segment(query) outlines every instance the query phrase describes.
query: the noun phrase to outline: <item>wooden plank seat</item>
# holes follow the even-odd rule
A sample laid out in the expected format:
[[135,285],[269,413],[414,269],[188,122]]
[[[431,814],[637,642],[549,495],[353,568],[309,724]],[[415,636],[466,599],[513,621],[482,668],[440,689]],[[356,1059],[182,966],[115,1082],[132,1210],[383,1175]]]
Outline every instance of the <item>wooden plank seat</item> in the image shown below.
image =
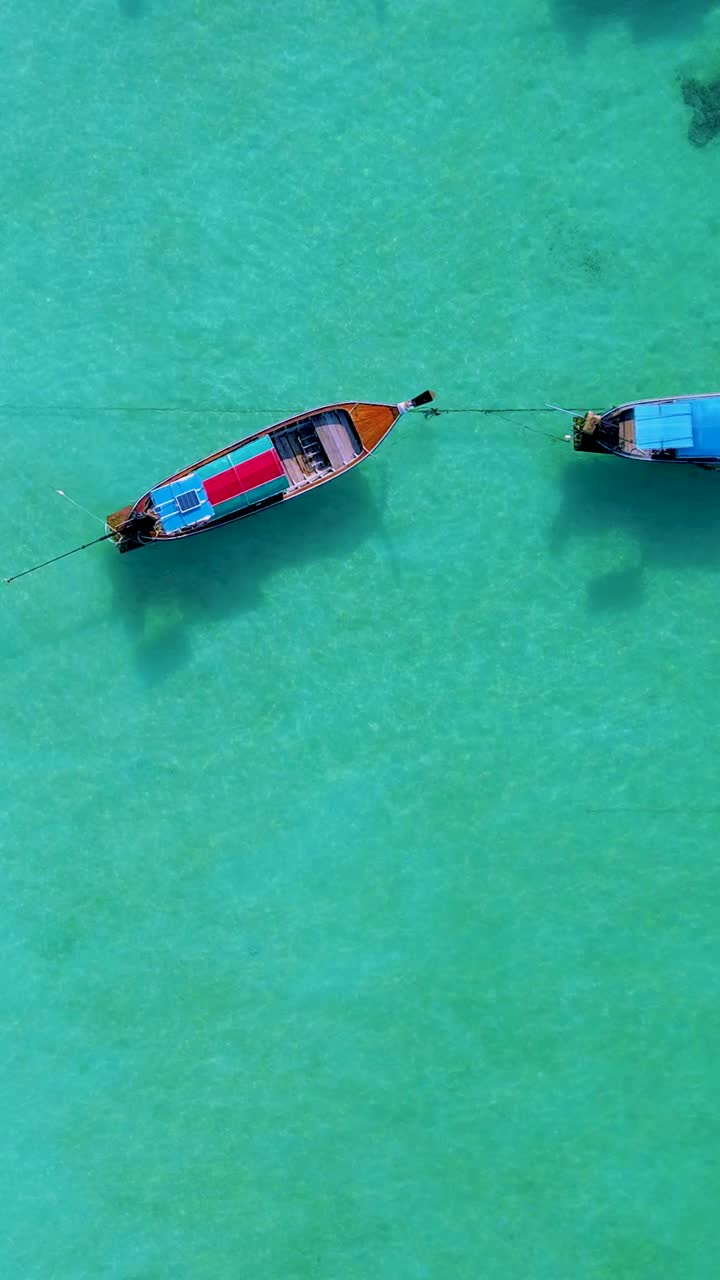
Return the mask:
[[276,436],[274,442],[283,464],[285,470],[292,485],[304,485],[310,477],[302,456],[302,452],[298,445],[296,453],[288,433]]
[[359,454],[344,423],[337,419],[328,416],[328,420],[317,422],[316,427],[317,434],[323,447],[334,470],[341,469],[356,458]]
[[621,446],[625,452],[633,452],[635,449],[635,432],[634,417],[632,411],[628,414],[624,414],[619,421],[619,438]]

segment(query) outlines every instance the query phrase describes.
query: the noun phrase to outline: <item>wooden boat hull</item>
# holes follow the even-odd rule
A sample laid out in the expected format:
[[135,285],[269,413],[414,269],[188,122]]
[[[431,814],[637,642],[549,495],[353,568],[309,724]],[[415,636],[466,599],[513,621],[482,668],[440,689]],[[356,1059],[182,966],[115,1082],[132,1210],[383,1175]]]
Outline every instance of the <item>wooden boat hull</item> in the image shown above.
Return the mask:
[[720,392],[628,402],[601,413],[590,412],[573,418],[573,446],[576,451],[611,454],[637,462],[670,463],[699,466],[708,469],[720,469]]
[[[151,543],[177,540],[205,532],[295,498],[351,470],[370,455],[386,437],[402,413],[434,399],[434,392],[425,392],[411,400],[393,404],[358,402],[339,402],[301,413],[259,430],[178,471],[142,495],[136,502],[123,507],[107,516],[107,529],[121,554]],[[264,474],[273,474],[270,481],[249,489],[241,474],[253,472],[256,478],[263,459],[267,464]],[[173,503],[192,501],[203,518],[178,527],[178,521],[195,519],[178,508],[168,512]],[[191,490],[193,498],[183,499],[182,488]]]

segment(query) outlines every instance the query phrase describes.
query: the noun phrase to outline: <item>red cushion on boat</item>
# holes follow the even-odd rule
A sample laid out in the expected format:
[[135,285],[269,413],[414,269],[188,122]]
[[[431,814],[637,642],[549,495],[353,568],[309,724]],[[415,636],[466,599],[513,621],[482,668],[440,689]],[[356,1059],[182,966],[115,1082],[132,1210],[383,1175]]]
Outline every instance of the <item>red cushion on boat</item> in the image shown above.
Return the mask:
[[210,502],[215,506],[276,478],[285,474],[277,451],[273,448],[248,460],[208,478],[204,482],[205,491]]
[[234,468],[229,469],[207,478],[204,482],[205,491],[210,502],[214,505],[218,505],[222,502],[236,496],[243,491],[243,486]]
[[266,483],[284,474],[282,464],[276,451],[272,449],[237,465],[235,470],[241,480],[242,488],[245,491]]
[[214,506],[285,474],[278,454],[273,448],[257,456],[205,479],[204,486],[209,500]]

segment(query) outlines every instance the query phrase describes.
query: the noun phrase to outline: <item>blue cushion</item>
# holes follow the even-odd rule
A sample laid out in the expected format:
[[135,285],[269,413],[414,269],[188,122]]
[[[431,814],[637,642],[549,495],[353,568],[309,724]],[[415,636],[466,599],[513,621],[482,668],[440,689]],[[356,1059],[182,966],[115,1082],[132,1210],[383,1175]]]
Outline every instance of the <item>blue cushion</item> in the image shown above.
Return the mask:
[[720,394],[686,400],[676,400],[665,403],[655,402],[635,405],[634,411],[636,442],[638,447],[644,449],[677,449],[677,457],[720,458]]
[[151,491],[153,503],[157,509],[166,503],[174,503],[174,497],[171,485],[163,485],[157,487]]
[[654,450],[688,447],[693,447],[693,429],[689,401],[677,401],[669,404],[654,403],[637,405],[634,410],[636,446],[641,449]]
[[691,402],[686,400],[684,401],[677,400],[666,403],[661,403],[657,406],[659,409],[661,417],[665,418],[677,416],[686,416],[691,413]]
[[[192,473],[178,480],[157,487],[151,491],[151,498],[159,519],[162,530],[166,533],[173,533],[183,528],[206,522],[214,516],[214,508],[208,499],[204,488],[196,475]],[[188,510],[182,510],[178,498],[189,494],[193,503]],[[187,499],[182,505],[188,506]]]
[[162,528],[165,533],[174,533],[179,529],[184,527],[185,522],[180,514],[174,514],[168,511],[162,514],[160,520]]
[[658,416],[658,404],[654,402],[649,403],[641,403],[634,406],[634,416],[636,422],[642,420],[649,418],[654,418]]
[[687,457],[720,457],[720,396],[709,396],[693,400],[690,404],[693,434],[693,447],[679,449],[677,455]]

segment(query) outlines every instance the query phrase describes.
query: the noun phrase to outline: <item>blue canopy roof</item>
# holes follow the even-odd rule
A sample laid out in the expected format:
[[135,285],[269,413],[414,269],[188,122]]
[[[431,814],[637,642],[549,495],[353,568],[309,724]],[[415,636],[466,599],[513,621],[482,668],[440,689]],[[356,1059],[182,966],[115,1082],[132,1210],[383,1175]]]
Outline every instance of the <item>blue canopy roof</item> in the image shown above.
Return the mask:
[[668,403],[646,403],[636,405],[634,411],[636,444],[640,449],[657,450],[693,446],[693,439],[690,401],[675,401]]
[[690,401],[691,410],[693,442],[691,447],[678,448],[678,456],[715,457],[720,456],[720,396],[709,396]]
[[634,409],[636,443],[639,448],[651,450],[674,449],[678,457],[720,457],[720,396],[709,396],[695,399],[637,404]]
[[173,533],[183,528],[210,520],[214,513],[214,509],[208,499],[203,486],[196,474],[191,474],[169,484],[159,486],[152,490],[150,495],[164,533]]

